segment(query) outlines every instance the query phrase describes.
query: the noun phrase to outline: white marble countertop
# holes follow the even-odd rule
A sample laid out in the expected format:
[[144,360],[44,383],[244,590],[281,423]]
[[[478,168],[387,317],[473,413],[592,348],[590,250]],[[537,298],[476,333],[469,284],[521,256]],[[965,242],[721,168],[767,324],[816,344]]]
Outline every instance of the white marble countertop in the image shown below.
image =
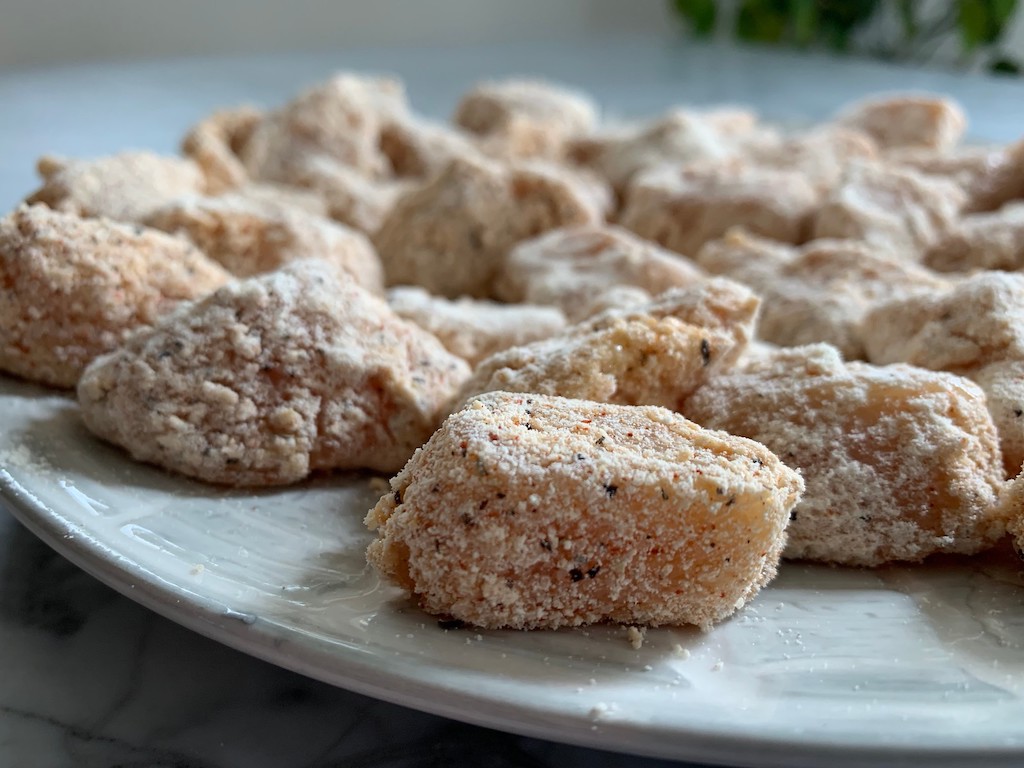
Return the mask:
[[[623,766],[649,768],[667,763],[559,745],[478,728],[389,705],[306,679],[215,644],[139,607],[65,562],[0,510],[0,764],[16,766],[263,767],[531,766]],[[515,73],[545,75],[595,91],[609,111],[626,115],[655,112],[672,103],[752,103],[772,119],[824,118],[846,100],[879,90],[927,89],[949,92],[962,101],[972,121],[971,137],[1004,142],[1024,134],[1024,81],[982,79],[799,56],[631,41],[612,44],[515,46],[441,51],[368,51],[266,58],[151,62],[0,74],[0,208],[7,209],[34,186],[33,160],[42,153],[94,155],[134,146],[171,152],[185,127],[215,106],[246,101],[278,102],[297,87],[342,67],[392,71],[406,78],[416,107],[442,117],[469,83],[481,77]]]

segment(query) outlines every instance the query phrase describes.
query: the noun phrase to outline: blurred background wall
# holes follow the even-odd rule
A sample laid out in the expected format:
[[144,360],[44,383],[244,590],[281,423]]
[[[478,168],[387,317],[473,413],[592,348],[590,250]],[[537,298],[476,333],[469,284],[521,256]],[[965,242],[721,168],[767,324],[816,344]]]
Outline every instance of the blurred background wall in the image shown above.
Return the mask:
[[174,0],[168,3],[151,0],[0,0],[0,69],[109,58],[310,50],[389,44],[441,45],[461,43],[485,43],[519,39],[531,41],[639,34],[666,39],[679,34],[680,24],[663,0],[289,0]]

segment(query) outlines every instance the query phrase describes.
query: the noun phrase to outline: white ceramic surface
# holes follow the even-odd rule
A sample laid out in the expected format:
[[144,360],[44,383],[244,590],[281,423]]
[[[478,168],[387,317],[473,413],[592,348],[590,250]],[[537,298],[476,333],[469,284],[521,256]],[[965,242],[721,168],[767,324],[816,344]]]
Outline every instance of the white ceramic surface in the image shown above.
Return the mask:
[[81,426],[73,400],[28,385],[0,378],[0,483],[4,500],[25,524],[73,561],[134,599],[202,633],[270,661],[334,684],[447,716],[542,737],[642,754],[749,765],[871,764],[884,755],[888,762],[958,764],[969,758],[1010,765],[1024,759],[1024,579],[1010,557],[868,572],[786,564],[778,580],[741,614],[705,635],[690,629],[651,630],[638,651],[619,627],[526,633],[443,629],[365,567],[363,515],[376,496],[366,478],[338,477],[272,493],[225,493],[128,461],[121,453],[94,440]]

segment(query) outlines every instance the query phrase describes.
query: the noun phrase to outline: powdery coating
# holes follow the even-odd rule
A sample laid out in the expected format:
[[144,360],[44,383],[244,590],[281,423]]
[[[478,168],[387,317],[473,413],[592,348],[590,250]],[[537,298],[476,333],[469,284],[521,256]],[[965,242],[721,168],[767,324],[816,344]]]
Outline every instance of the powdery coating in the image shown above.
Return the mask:
[[418,284],[432,293],[453,298],[465,295],[484,299],[492,294],[494,280],[509,250],[520,241],[558,227],[602,221],[602,210],[592,190],[568,172],[537,164],[508,168],[491,163],[458,158],[437,176],[399,198],[373,239],[383,263],[389,285]]
[[711,274],[724,275],[748,285],[759,285],[771,280],[787,264],[797,257],[798,250],[793,246],[755,235],[740,227],[730,229],[723,237],[706,242],[695,255],[694,260],[701,268]]
[[975,270],[1019,270],[1024,268],[1024,202],[1007,205],[994,213],[980,213],[966,216],[959,220],[949,234],[930,248],[924,255],[923,261],[928,267],[943,272],[965,272]]
[[614,406],[550,397],[496,393],[482,397],[451,417],[391,483],[392,488],[368,514],[366,523],[379,537],[368,547],[368,561],[411,593],[426,611],[488,628],[553,628],[607,621],[634,625],[695,624],[706,630],[745,604],[775,575],[788,513],[801,494],[802,480],[761,445],[721,433],[707,431],[663,408]]
[[153,328],[133,335],[123,348],[92,363],[79,382],[78,395],[86,425],[96,434],[127,449],[134,458],[213,483],[243,486],[281,485],[300,480],[314,470],[367,468],[395,472],[432,433],[444,415],[442,406],[469,372],[465,362],[447,353],[433,336],[396,317],[385,305],[326,262],[307,260],[261,277],[234,281],[203,301],[183,308]]
[[759,166],[802,173],[817,189],[827,192],[839,183],[847,166],[854,160],[874,160],[878,154],[877,148],[873,141],[863,132],[837,126],[826,125],[807,132],[783,138],[777,141],[769,141],[754,145],[747,150],[746,157]]
[[254,107],[243,106],[215,112],[190,129],[182,141],[182,153],[198,164],[205,178],[206,191],[216,195],[248,182],[248,173],[238,157],[253,131],[263,118],[263,113]]
[[854,162],[848,168],[844,179],[820,208],[814,221],[813,238],[859,239],[886,249],[895,254],[904,254],[909,260],[917,260],[922,252],[951,230],[965,202],[965,195],[952,181],[922,174],[906,168],[873,163]]
[[291,186],[272,183],[248,182],[230,191],[231,196],[241,200],[246,200],[258,205],[269,205],[276,208],[283,207],[294,209],[299,209],[307,213],[322,217],[328,215],[328,209],[325,201],[321,195],[312,190]]
[[85,217],[105,218],[122,222],[140,222],[155,209],[180,196],[204,192],[205,180],[197,165],[192,160],[133,151],[89,160],[76,160],[44,156],[37,162],[37,170],[44,180],[44,184],[25,201],[30,204],[42,203],[56,210]]
[[752,128],[757,119],[747,113],[751,121],[731,119],[715,120],[716,113],[702,113],[684,110],[674,110],[652,121],[634,126],[615,128],[602,134],[581,137],[570,143],[567,150],[568,158],[575,163],[592,169],[608,180],[616,190],[623,192],[635,175],[645,170],[667,164],[686,164],[702,161],[720,160],[736,156],[736,136]]
[[403,85],[398,80],[360,76],[342,73],[297,95],[291,102],[269,114],[255,126],[239,154],[250,176],[262,180],[290,183],[312,156],[324,156],[371,176],[380,176],[387,170],[387,160],[377,147],[382,119],[387,116],[404,114],[407,110]]
[[[758,337],[775,344],[789,347],[825,341],[838,348],[846,359],[857,359],[865,356],[861,326],[864,316],[873,307],[887,300],[947,289],[948,282],[919,266],[891,257],[875,248],[856,241],[817,240],[791,251],[789,258],[774,258],[782,254],[772,244],[733,233],[733,253],[763,245],[762,252],[730,269],[728,264],[720,264],[722,274],[747,284],[762,298],[762,309],[758,324]],[[724,250],[729,246],[720,244],[716,248]],[[708,257],[708,246],[701,253]]]
[[155,231],[61,213],[39,206],[22,206],[0,220],[0,302],[0,370],[56,387],[73,387],[87,364],[94,358],[118,347],[134,328],[152,323],[182,300],[194,299],[214,290],[229,279],[229,275],[186,242]]
[[900,362],[935,370],[946,370],[966,375],[988,364],[1004,360],[1024,359],[1024,275],[990,272],[979,274],[956,284],[948,291],[887,302],[869,312],[864,321],[864,337],[868,359],[877,364]]
[[416,186],[412,180],[369,179],[359,171],[324,156],[311,157],[299,168],[294,169],[293,183],[322,197],[328,215],[340,223],[370,235],[375,233],[400,196]]
[[998,433],[1006,477],[1012,478],[1021,473],[1024,462],[1024,360],[1007,360],[994,363],[972,373],[971,378],[985,391],[987,406]]
[[598,120],[596,106],[585,94],[566,88],[538,81],[509,79],[504,81],[479,84],[463,96],[453,115],[454,124],[480,137],[491,154],[507,158],[540,157],[555,159],[561,156],[566,140],[590,130]]
[[573,317],[569,318],[571,322],[578,322],[610,310],[624,310],[629,309],[652,302],[653,298],[650,293],[634,286],[623,285],[611,287],[593,295],[591,300],[581,305]]
[[386,119],[382,126],[379,141],[381,150],[389,161],[392,173],[399,177],[430,177],[444,169],[453,159],[466,157],[475,158],[482,154],[470,136],[448,126],[409,116]]
[[548,339],[502,351],[481,362],[459,392],[456,402],[462,404],[479,393],[494,391],[537,393],[628,405],[656,405],[675,408],[710,376],[735,362],[751,338],[759,302],[755,296],[740,285],[720,278],[695,288],[670,290],[650,304],[605,312]]
[[921,95],[869,99],[850,106],[837,118],[840,124],[864,131],[874,139],[881,148],[920,147],[944,151],[952,149],[962,138],[967,124],[967,119],[960,105],[948,98]]
[[388,294],[388,303],[395,313],[436,336],[448,351],[475,365],[485,358],[504,349],[549,337],[563,330],[566,324],[565,316],[556,308],[524,304],[512,305],[463,298],[455,301],[430,295],[423,289],[405,287],[392,289]]
[[886,154],[886,161],[911,168],[925,174],[946,178],[956,183],[966,194],[965,212],[980,212],[996,210],[1008,201],[1018,198],[1024,198],[1024,141],[1020,141],[1004,147],[984,147],[970,146],[958,147],[948,152],[937,152],[932,150],[912,149],[895,150]]
[[691,286],[704,278],[703,273],[689,262],[619,227],[599,224],[557,229],[519,244],[509,253],[495,283],[495,292],[500,299],[558,306],[573,321],[588,316],[596,297],[611,286],[639,288],[653,295],[675,287]]
[[364,235],[327,219],[290,206],[230,193],[219,197],[200,197],[184,198],[158,210],[147,219],[148,224],[164,231],[185,237],[236,276],[247,277],[275,270],[288,263],[309,258],[319,258],[334,263],[362,287],[372,292],[383,293],[383,271],[372,245]]
[[681,412],[701,425],[758,440],[803,474],[807,490],[792,514],[785,556],[849,565],[875,566],[891,561],[917,561],[937,552],[976,553],[995,543],[1006,529],[995,505],[1003,483],[1003,469],[996,432],[986,407],[984,393],[973,383],[960,377],[899,365],[881,368],[861,363],[843,363],[836,350],[825,344],[786,350],[748,363],[744,372],[717,377],[691,397]]
[[734,226],[741,226],[753,233],[783,242],[798,243],[806,239],[811,218],[820,201],[818,193],[803,174],[734,163],[713,166],[684,168],[665,166],[641,174],[629,188],[619,224],[640,235],[684,255],[694,255],[704,243],[721,236]]
[[1014,546],[1019,556],[1024,558],[1024,472],[1020,472],[1012,481],[1008,483],[1000,501],[1001,513],[1006,517],[1008,533],[1014,537]]

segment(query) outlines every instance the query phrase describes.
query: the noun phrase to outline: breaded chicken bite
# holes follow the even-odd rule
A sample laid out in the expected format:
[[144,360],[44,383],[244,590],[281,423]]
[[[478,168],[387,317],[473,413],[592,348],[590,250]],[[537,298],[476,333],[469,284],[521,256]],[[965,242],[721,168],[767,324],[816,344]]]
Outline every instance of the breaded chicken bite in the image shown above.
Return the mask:
[[722,236],[732,227],[741,226],[753,233],[786,243],[799,243],[806,239],[811,219],[820,201],[820,195],[802,173],[758,167],[738,162],[699,167],[664,166],[641,174],[629,188],[619,223],[639,235],[684,255],[693,256],[706,242]]
[[1012,481],[1008,483],[1000,504],[1002,514],[1006,517],[1008,533],[1013,537],[1014,547],[1019,557],[1024,558],[1024,472],[1020,472]]
[[182,301],[198,298],[220,287],[231,276],[185,241],[155,231],[99,219],[84,219],[36,205],[22,206],[0,220],[0,283],[6,287],[0,294],[0,369],[26,379],[57,387],[73,387],[87,364],[96,357],[117,348],[135,328],[151,324]]
[[500,352],[481,362],[461,390],[456,401],[461,404],[480,393],[491,391],[529,392],[629,405],[656,405],[675,408],[711,375],[729,367],[740,355],[752,336],[759,301],[750,291],[733,282],[718,278],[691,289],[673,289],[649,304],[618,310],[612,309],[569,328],[557,336]]
[[580,92],[549,83],[528,80],[510,79],[503,81],[481,83],[462,97],[453,116],[453,124],[478,137],[488,154],[509,159],[537,157],[553,159],[561,158],[566,140],[590,130],[597,122],[597,108],[589,97]]
[[729,229],[723,237],[708,241],[695,253],[694,260],[697,265],[710,274],[727,276],[748,285],[759,285],[774,278],[784,266],[794,260],[798,254],[798,249],[791,245],[755,235],[740,227]]
[[923,251],[945,236],[952,228],[965,202],[964,193],[953,182],[904,168],[875,163],[854,162],[849,166],[843,180],[818,210],[813,225],[813,238],[860,239],[910,260],[918,260]]
[[435,294],[456,298],[462,295],[485,299],[493,294],[493,282],[509,250],[520,241],[559,227],[592,223],[603,220],[602,207],[591,190],[570,173],[537,164],[507,168],[494,163],[455,159],[443,172],[400,197],[373,238],[390,285],[418,285]]
[[961,106],[949,98],[923,95],[871,98],[849,106],[839,115],[838,122],[842,125],[864,131],[883,149],[918,147],[942,151],[950,150],[960,141],[966,129],[967,119]]
[[758,440],[803,475],[807,490],[792,514],[785,556],[848,565],[875,566],[891,561],[919,561],[932,553],[976,553],[990,546],[1005,533],[1005,522],[995,505],[1003,484],[1003,467],[995,428],[986,407],[984,392],[962,377],[900,365],[878,367],[862,363],[843,363],[837,351],[826,344],[784,350],[747,364],[746,370],[714,378],[685,403],[681,412],[701,425]]
[[1024,359],[1024,275],[995,272],[979,274],[954,285],[950,290],[886,302],[869,312],[864,321],[864,338],[868,359],[877,364],[905,362],[919,367],[970,375],[979,368],[998,361]]
[[1024,197],[1024,139],[1011,145],[994,147],[976,146],[962,146],[948,152],[912,148],[891,151],[885,154],[886,162],[907,167],[922,173],[947,179],[955,183],[965,192],[966,200],[963,210],[967,213],[993,211],[1012,200]]
[[159,209],[147,218],[146,223],[158,229],[185,237],[236,276],[247,277],[272,271],[294,261],[317,258],[332,262],[347,273],[358,285],[374,293],[383,293],[383,271],[374,249],[365,235],[322,217],[307,213],[290,205],[256,200],[239,194],[230,193],[217,197],[199,197],[183,198]]
[[553,230],[539,237],[519,243],[506,258],[495,283],[495,294],[506,301],[558,306],[572,321],[580,320],[592,313],[595,299],[610,287],[636,287],[653,296],[672,288],[691,286],[705,278],[703,272],[681,257],[616,226],[593,224]]
[[422,289],[413,287],[392,288],[388,293],[388,305],[398,315],[435,335],[448,351],[475,365],[485,358],[506,348],[525,344],[552,336],[565,328],[566,320],[561,311],[553,307],[519,304],[512,305],[482,300],[463,299],[453,300],[431,295]]
[[341,73],[324,82],[301,92],[289,103],[269,113],[253,129],[240,151],[240,157],[250,176],[258,180],[294,183],[312,157],[325,157],[374,178],[387,172],[388,162],[379,147],[379,137],[383,118],[389,116],[406,114],[407,108],[403,84],[394,79],[370,77]]
[[839,126],[826,125],[805,132],[781,138],[777,141],[762,142],[749,147],[745,154],[750,161],[761,167],[802,173],[821,192],[828,192],[840,182],[847,166],[854,160],[874,160],[879,154],[873,141],[863,132]]
[[928,267],[941,272],[967,272],[977,270],[1000,270],[1015,271],[1024,268],[1024,201],[1017,203],[1011,203],[992,213],[979,213],[966,216],[959,220],[948,234],[925,252],[923,261]]
[[205,192],[205,180],[198,166],[192,160],[158,155],[150,152],[133,151],[89,160],[67,159],[45,156],[38,161],[37,168],[44,181],[42,186],[26,199],[29,204],[42,203],[58,211],[91,218],[105,218],[121,222],[135,223],[143,221],[153,210],[181,196]]
[[374,235],[401,195],[416,187],[416,181],[412,179],[370,179],[357,170],[326,157],[316,156],[308,160],[301,168],[295,170],[292,183],[321,197],[329,217],[342,224],[353,228],[368,235]]
[[718,124],[711,115],[689,110],[676,109],[651,121],[631,126],[624,126],[593,135],[579,137],[567,146],[568,159],[575,164],[589,168],[607,179],[618,192],[623,193],[635,176],[647,170],[665,165],[683,165],[701,162],[726,160],[738,155],[738,145],[735,134],[743,131],[728,131],[729,127],[735,128],[733,121]]
[[427,178],[443,170],[452,160],[459,158],[481,158],[481,152],[469,135],[451,127],[412,116],[386,117],[382,124],[379,142],[381,150],[388,159],[392,173],[398,177]]
[[[719,273],[748,285],[763,299],[758,328],[758,338],[782,346],[797,346],[819,342],[831,343],[848,359],[862,358],[865,354],[861,326],[866,313],[875,306],[889,300],[943,290],[949,287],[948,282],[916,264],[893,258],[876,248],[857,241],[843,240],[816,240],[793,250],[785,257],[784,248],[734,231],[727,239],[733,244],[714,241],[703,248],[699,260],[710,260],[715,249],[720,251],[717,267]],[[762,246],[762,251],[745,260],[736,257],[744,248],[753,249]]]
[[775,574],[787,519],[803,488],[800,477],[760,444],[704,429],[662,408],[617,406],[552,397],[495,393],[480,397],[451,417],[391,483],[392,488],[367,515],[367,525],[378,534],[366,552],[370,564],[411,593],[425,611],[487,628],[555,628],[605,621],[656,626],[694,624],[706,630],[748,602]]
[[305,261],[259,277],[232,282],[203,301],[182,308],[151,329],[134,334],[120,350],[95,360],[79,381],[78,396],[86,426],[100,437],[125,448],[133,457],[204,481],[236,486],[271,486],[296,482],[316,470],[367,468],[385,472],[397,471],[436,428],[445,414],[444,405],[469,371],[464,361],[449,354],[433,336],[394,315],[385,303],[360,288],[343,273],[324,261]]
[[203,119],[189,130],[182,141],[182,153],[193,160],[199,167],[205,178],[205,190],[211,194],[219,194],[245,184],[249,179],[249,175],[239,156],[253,131],[263,118],[263,113],[254,107],[242,106],[216,112]]
[[1006,476],[1012,478],[1020,474],[1024,465],[1024,360],[1004,360],[987,365],[971,374],[971,378],[985,393],[987,406],[998,433]]

